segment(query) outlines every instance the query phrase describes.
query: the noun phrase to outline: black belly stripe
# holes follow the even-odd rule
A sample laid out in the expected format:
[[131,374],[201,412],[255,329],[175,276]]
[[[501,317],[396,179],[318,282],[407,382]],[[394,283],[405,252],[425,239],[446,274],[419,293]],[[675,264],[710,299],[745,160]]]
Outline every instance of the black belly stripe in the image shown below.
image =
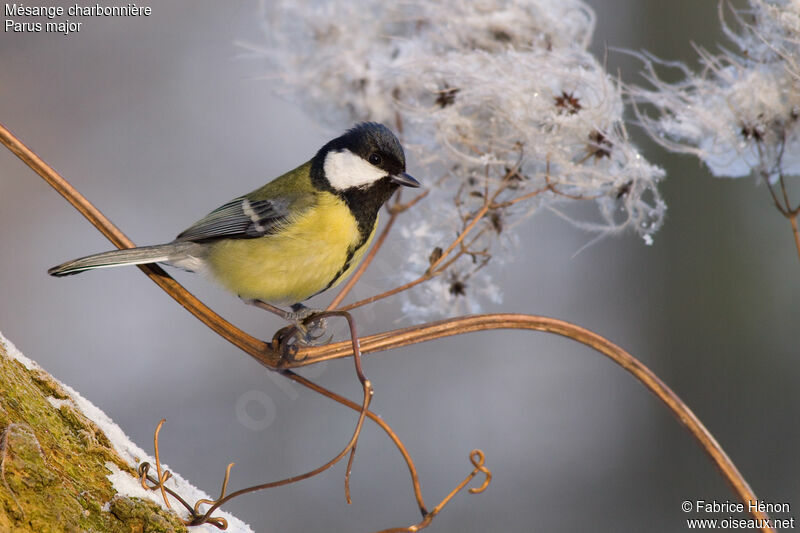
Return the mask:
[[310,298],[324,292],[333,286],[345,272],[349,269],[355,253],[364,246],[366,239],[362,238],[356,245],[348,250],[348,253],[343,266],[335,275],[332,279],[324,288],[308,297]]

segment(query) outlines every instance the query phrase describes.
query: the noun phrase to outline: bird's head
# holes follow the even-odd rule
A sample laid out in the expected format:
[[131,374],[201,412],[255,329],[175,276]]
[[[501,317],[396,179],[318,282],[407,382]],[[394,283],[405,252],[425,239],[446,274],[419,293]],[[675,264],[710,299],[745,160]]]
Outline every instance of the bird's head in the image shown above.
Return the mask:
[[322,185],[338,193],[345,193],[356,190],[363,191],[375,188],[393,191],[400,185],[410,187],[419,187],[421,183],[405,172],[405,159],[403,149],[395,135],[384,125],[371,122],[365,122],[355,126],[343,135],[332,140],[320,149],[313,161],[318,179],[324,181]]

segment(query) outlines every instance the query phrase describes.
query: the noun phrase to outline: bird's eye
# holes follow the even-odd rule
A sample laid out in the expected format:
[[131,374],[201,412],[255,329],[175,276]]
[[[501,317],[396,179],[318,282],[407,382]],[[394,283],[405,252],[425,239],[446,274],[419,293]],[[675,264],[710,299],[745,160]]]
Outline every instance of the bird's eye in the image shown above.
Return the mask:
[[372,153],[369,157],[369,163],[376,166],[380,165],[382,163],[382,159],[380,155],[376,153]]

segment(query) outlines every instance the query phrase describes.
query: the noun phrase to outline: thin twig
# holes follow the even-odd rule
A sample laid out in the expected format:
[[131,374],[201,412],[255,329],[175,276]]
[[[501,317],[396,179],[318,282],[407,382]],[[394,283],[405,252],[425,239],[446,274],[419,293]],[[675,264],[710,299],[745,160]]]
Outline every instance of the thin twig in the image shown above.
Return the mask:
[[458,493],[479,473],[485,473],[485,479],[481,486],[469,489],[469,493],[476,494],[483,492],[488,486],[492,478],[491,471],[484,464],[485,455],[480,449],[475,449],[470,454],[470,460],[474,467],[473,471],[460,483],[429,513],[423,516],[423,520],[420,522],[411,526],[403,528],[394,528],[383,530],[376,533],[413,533],[427,527],[438,514],[449,502]]
[[794,239],[799,259],[800,257],[800,231],[798,228],[798,215],[800,215],[800,205],[792,207],[789,197],[783,173],[779,173],[779,182],[783,204],[774,189],[772,184],[770,183],[768,173],[763,170],[760,174],[768,190],[776,208],[783,216],[789,220],[791,225]]
[[166,420],[167,419],[162,418],[157,425],[154,435],[154,449],[157,472],[159,482],[158,484],[164,501],[168,509],[172,510],[172,507],[168,499],[164,486],[164,484],[169,476],[165,473],[162,474],[162,469],[160,459],[160,455],[158,441],[159,434],[162,427]]
[[409,289],[426,281],[427,281],[435,276],[431,273],[426,273],[412,281],[381,293],[358,301],[340,308],[340,310],[349,311],[354,309],[374,302],[394,295]]
[[[213,504],[214,500],[200,499],[192,507],[176,492],[167,488],[166,483],[171,477],[171,472],[162,468],[160,457],[159,435],[162,427],[166,420],[162,418],[156,428],[154,435],[154,452],[158,479],[154,480],[148,475],[150,464],[145,462],[139,465],[140,484],[146,490],[153,490],[160,489],[163,500],[167,508],[173,510],[167,496],[167,492],[177,499],[189,511],[190,519],[181,521],[186,525],[190,525],[200,514],[200,506],[204,504]],[[203,523],[209,523],[222,530],[227,529],[228,523],[226,518],[206,516]],[[227,468],[223,482],[220,498],[224,497],[231,470],[234,463],[230,463]],[[154,485],[148,486],[147,481],[151,481]]]
[[[397,435],[393,430],[382,418],[371,411],[367,411],[366,416],[380,426],[393,442],[402,455],[406,463],[410,473],[415,496],[422,515],[425,516],[428,512],[422,494],[418,475],[413,461],[405,446]],[[281,371],[282,375],[328,398],[354,410],[359,410],[360,406],[354,402],[335,393],[287,369]]]
[[[770,172],[766,169],[760,169],[759,174],[766,185],[775,206],[781,214],[787,217],[789,216],[790,206],[786,195],[786,191],[783,180],[781,179],[780,184],[783,190],[783,195],[786,205],[782,205],[776,193],[773,189],[773,185],[770,181]],[[756,144],[758,149],[759,159],[763,159],[763,152],[760,144]]]
[[558,189],[552,182],[550,178],[549,163],[548,164],[548,168],[545,174],[546,189],[550,191],[556,195],[565,197],[569,199],[576,200],[590,200],[599,198],[603,196],[602,194],[590,195],[575,195],[563,192]]
[[507,182],[503,182],[490,198],[488,195],[484,197],[484,204],[467,225],[456,238],[444,251],[439,258],[433,261],[426,272],[433,272],[444,260],[463,240],[477,224],[489,211],[492,205],[498,196],[507,186]]
[[[349,312],[332,310],[316,314],[311,318],[314,320],[331,316],[339,316],[345,318],[348,323],[350,333],[352,349],[354,354],[354,362],[356,374],[363,388],[368,389],[371,396],[374,392],[370,383],[364,374],[361,362],[361,356],[358,336],[355,323]],[[351,474],[354,457],[357,445],[357,436],[351,448],[346,471],[345,480],[345,492],[346,500],[348,504],[352,503],[350,495],[350,487],[349,482]],[[363,419],[366,409],[365,406],[361,415]]]
[[[167,479],[160,480],[149,475],[150,469],[152,465],[148,462],[141,462],[138,467],[138,474],[140,477],[140,483],[143,489],[148,490],[158,490],[161,486],[171,496],[181,503],[190,514],[193,512],[192,506],[187,502],[176,492],[165,485]],[[172,475],[169,471],[165,471],[165,473],[170,475],[164,477],[168,478]],[[156,438],[156,448],[158,448],[158,443]],[[148,480],[152,485],[147,484]]]
[[790,200],[789,199],[788,194],[783,173],[780,173],[779,177],[779,181],[784,202],[785,207],[788,214],[796,213],[800,207],[796,209],[792,209]]
[[507,201],[499,203],[493,203],[491,206],[492,209],[500,209],[512,206],[518,203],[529,199],[549,190],[551,190],[550,187],[543,187],[517,197]]
[[784,216],[788,216],[788,205],[785,207],[782,205],[778,197],[769,181],[767,176],[762,172],[762,176],[766,184],[768,190],[772,198],[774,204],[777,210]]
[[797,250],[799,258],[800,256],[800,232],[798,229],[798,214],[796,212],[789,216],[789,217]]
[[215,500],[205,499],[200,499],[195,503],[194,508],[194,515],[201,515],[200,508],[201,505],[213,505],[217,501],[225,497],[227,490],[227,486],[230,479],[230,475],[231,469],[236,464],[232,462],[227,465],[221,488],[219,497]]
[[800,204],[792,209],[783,173],[780,173],[780,184],[786,210],[781,212],[789,219],[792,229],[798,255],[800,258],[800,231],[798,231],[798,215],[800,212]]
[[414,206],[422,200],[427,197],[431,189],[429,188],[423,191],[407,202],[403,203],[399,201],[401,189],[399,190],[396,197],[397,201],[392,204],[387,204],[387,208],[390,214],[399,214],[409,209]]

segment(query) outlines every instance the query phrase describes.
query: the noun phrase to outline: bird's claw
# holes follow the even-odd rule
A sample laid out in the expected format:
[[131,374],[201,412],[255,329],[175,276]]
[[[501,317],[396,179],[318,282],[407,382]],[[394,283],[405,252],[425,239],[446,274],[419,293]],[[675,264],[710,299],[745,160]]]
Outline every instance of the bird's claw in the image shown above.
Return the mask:
[[330,343],[333,338],[332,334],[326,337],[328,322],[326,318],[314,318],[315,311],[309,310],[303,310],[311,312],[303,312],[304,318],[296,321],[293,325],[283,328],[276,333],[273,342],[279,347],[284,358],[289,361],[296,362],[297,360],[296,355],[300,347],[309,347],[322,346]]
[[314,313],[310,313],[305,319],[296,323],[297,330],[296,337],[301,346],[321,346],[330,343],[334,335],[329,335],[327,339],[323,339],[327,332],[328,322],[326,318],[314,318]]
[[328,323],[326,318],[322,318],[314,319],[312,314],[307,323],[301,321],[300,326],[305,329],[304,339],[307,341],[312,342],[317,340],[324,336],[327,330]]

